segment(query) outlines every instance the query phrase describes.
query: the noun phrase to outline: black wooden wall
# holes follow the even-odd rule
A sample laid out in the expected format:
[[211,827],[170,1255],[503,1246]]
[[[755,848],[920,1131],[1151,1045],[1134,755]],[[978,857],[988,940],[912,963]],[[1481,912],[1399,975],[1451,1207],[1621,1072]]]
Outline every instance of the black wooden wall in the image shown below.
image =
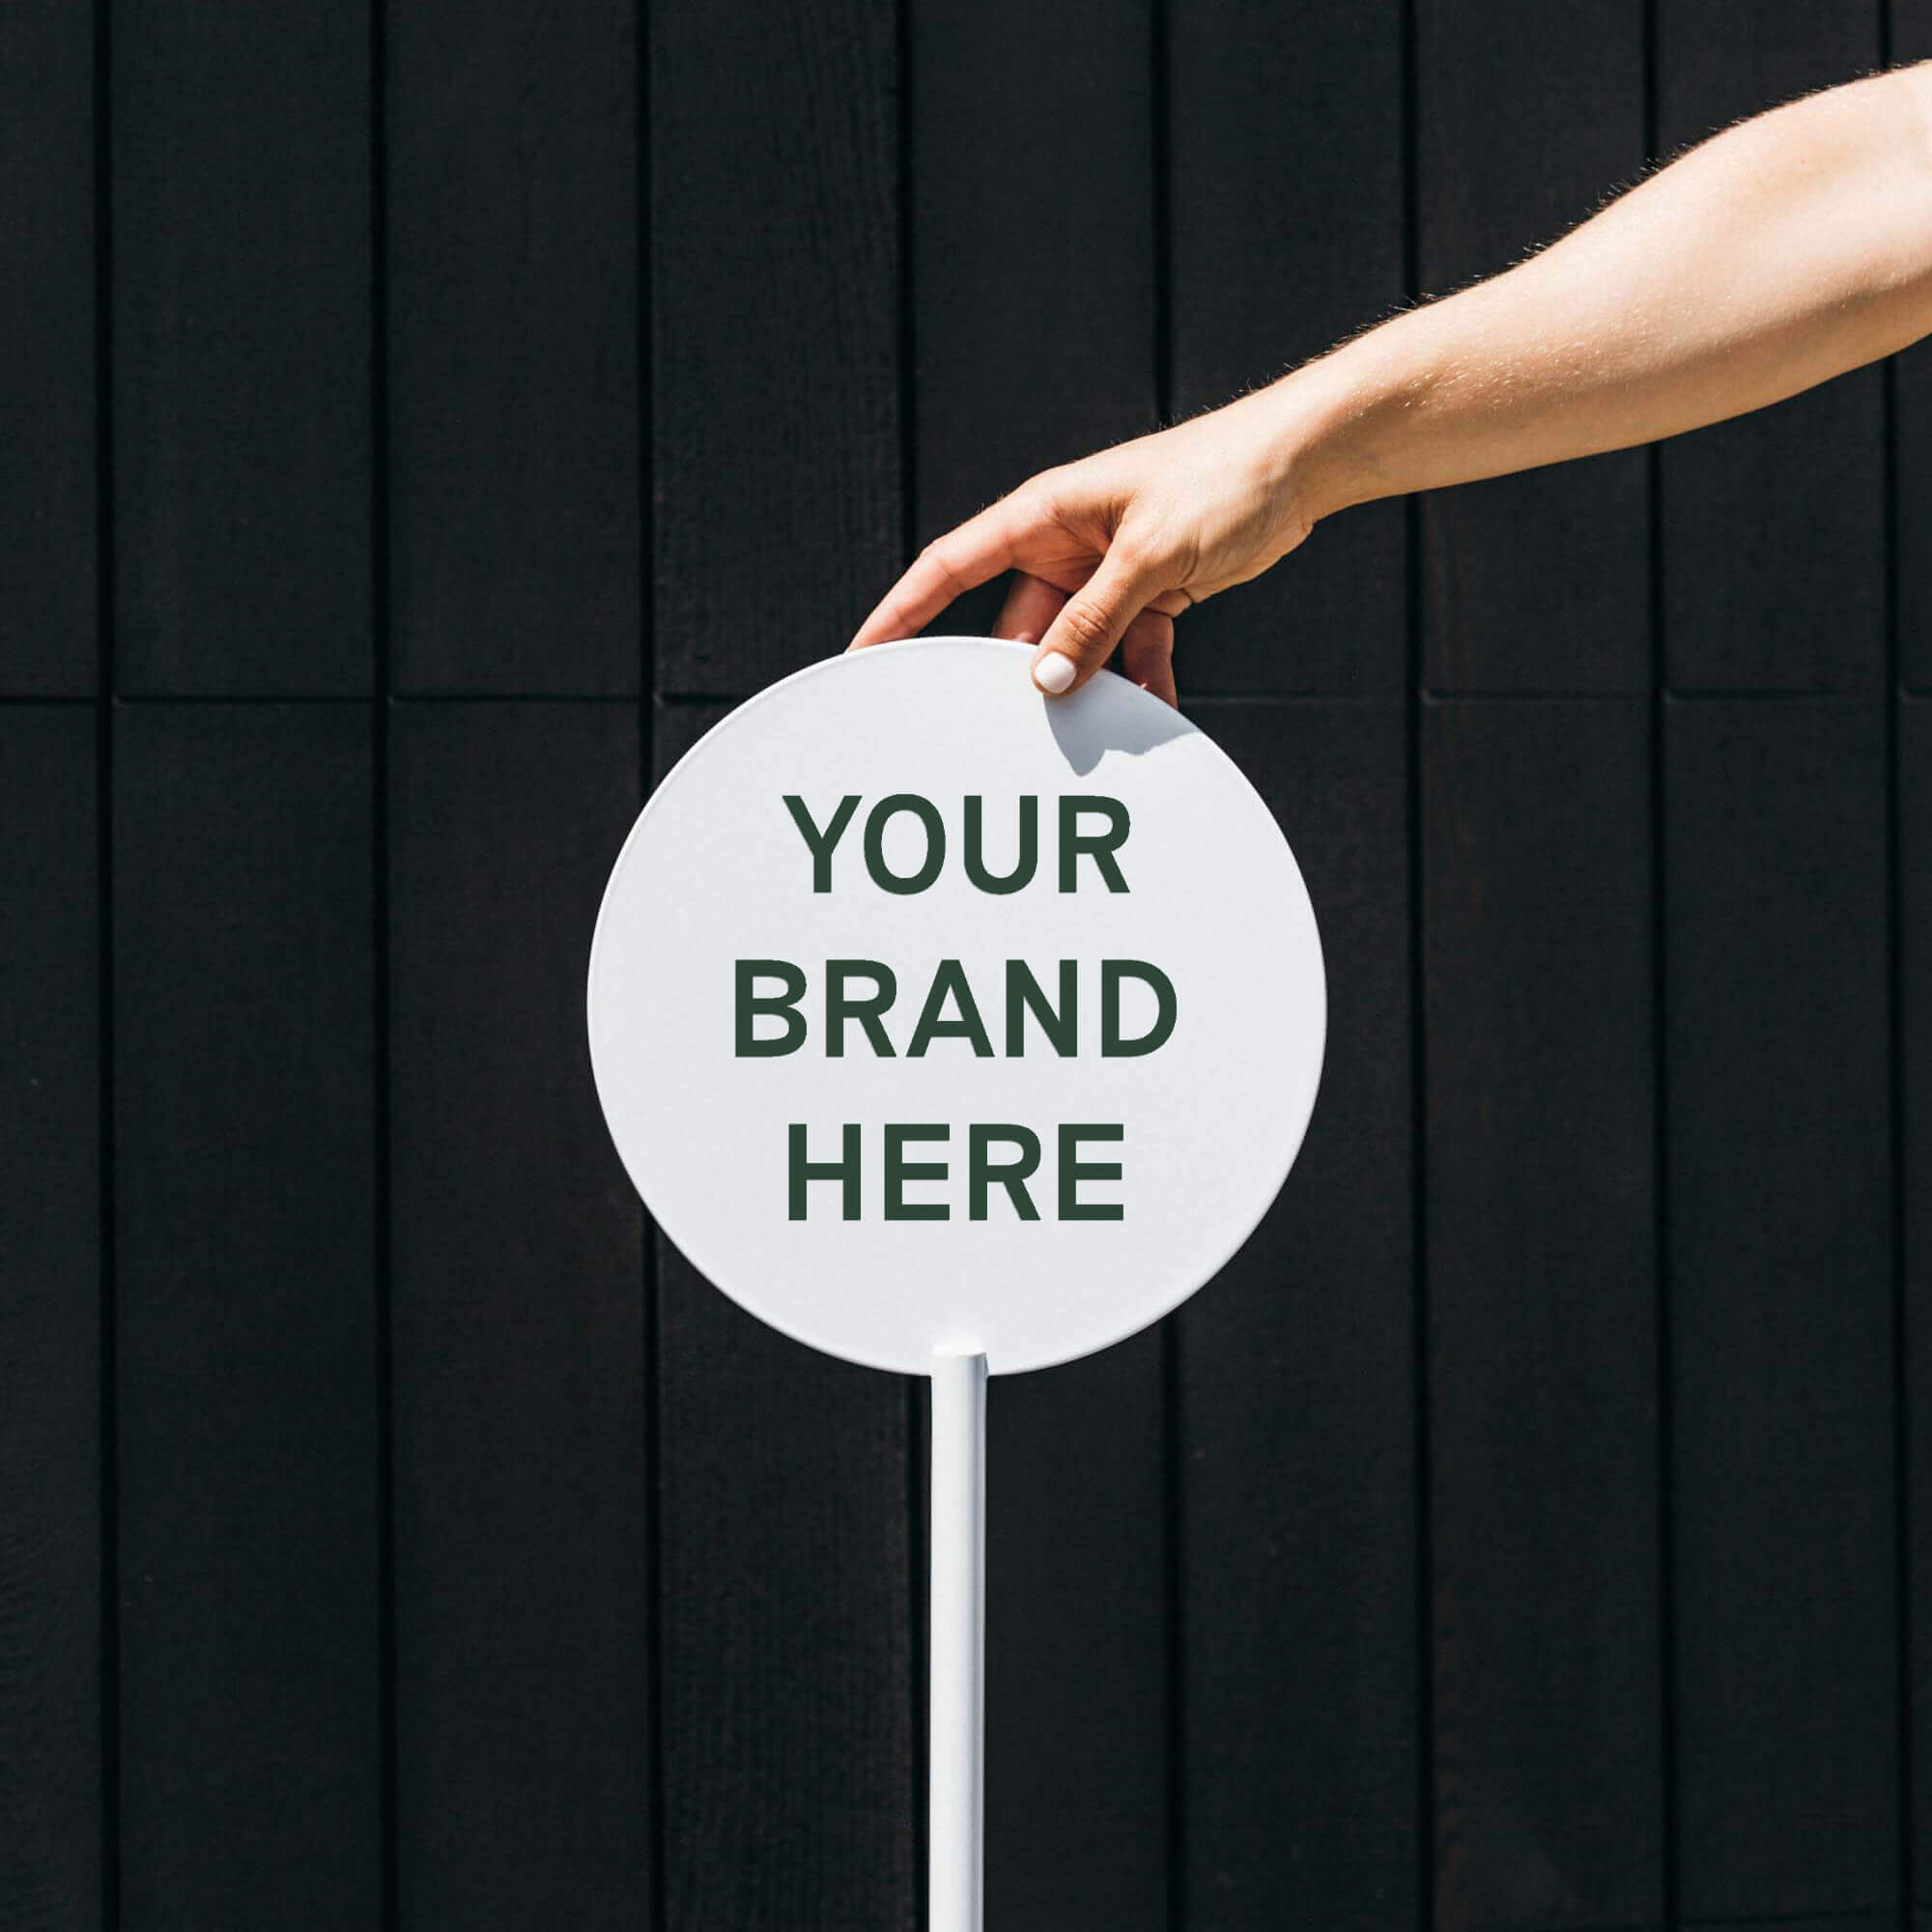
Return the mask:
[[[649,781],[736,697],[837,646],[918,542],[1044,463],[1217,401],[1409,297],[1499,267],[1682,142],[1769,100],[1932,49],[1921,5],[1534,0],[10,0],[0,12],[0,1927],[906,1929],[921,1920],[922,1392],[764,1333],[651,1239],[596,1116],[582,1039],[581,977],[601,882]],[[1249,1249],[1178,1320],[1102,1357],[995,1388],[989,1918],[1003,1932],[1352,1926],[1546,1932],[1932,1921],[1932,363],[1922,354],[1686,442],[1339,519],[1275,577],[1184,620],[1182,691],[1279,810],[1312,882],[1334,977],[1330,1069],[1302,1165]]]

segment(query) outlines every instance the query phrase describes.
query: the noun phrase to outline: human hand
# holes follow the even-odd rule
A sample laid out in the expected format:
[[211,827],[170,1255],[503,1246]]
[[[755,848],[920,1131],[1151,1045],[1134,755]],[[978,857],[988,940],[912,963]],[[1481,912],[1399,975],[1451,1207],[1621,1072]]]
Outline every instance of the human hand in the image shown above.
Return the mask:
[[1006,570],[1015,573],[995,635],[1037,645],[1031,668],[1036,686],[1052,696],[1077,689],[1120,648],[1123,674],[1171,704],[1177,702],[1173,668],[1174,618],[1196,602],[1257,576],[1301,543],[1326,508],[1324,466],[1290,381],[1209,413],[1044,472],[927,546],[861,627],[850,649],[914,636],[956,596]]

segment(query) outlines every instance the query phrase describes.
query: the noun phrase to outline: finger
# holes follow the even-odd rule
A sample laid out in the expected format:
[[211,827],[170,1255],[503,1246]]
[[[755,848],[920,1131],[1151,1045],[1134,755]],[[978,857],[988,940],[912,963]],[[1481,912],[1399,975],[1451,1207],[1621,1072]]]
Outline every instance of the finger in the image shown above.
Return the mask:
[[1178,709],[1178,695],[1173,668],[1174,627],[1172,618],[1150,605],[1131,622],[1121,642],[1119,669],[1123,676]]
[[1016,573],[992,634],[996,637],[1037,646],[1066,601],[1067,593],[1049,582],[1026,573]]
[[1009,497],[927,545],[860,628],[848,648],[855,649],[915,635],[956,597],[1014,565],[1014,546],[1025,532],[1024,514]]
[[1052,696],[1076,689],[1103,666],[1131,621],[1160,589],[1158,567],[1122,535],[1118,534],[1096,570],[1082,588],[1069,597],[1042,639],[1032,666],[1035,684]]

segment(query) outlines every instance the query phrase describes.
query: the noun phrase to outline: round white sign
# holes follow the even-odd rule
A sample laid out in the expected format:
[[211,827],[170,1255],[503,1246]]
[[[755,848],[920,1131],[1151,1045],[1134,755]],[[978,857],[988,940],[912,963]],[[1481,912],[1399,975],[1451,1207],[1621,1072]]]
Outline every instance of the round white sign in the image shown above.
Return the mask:
[[1099,1350],[1148,1325],[1207,1281],[1245,1239],[1277,1193],[1304,1136],[1322,1061],[1326,1002],[1319,937],[1303,880],[1270,812],[1229,758],[1197,727],[1122,678],[1106,673],[1067,698],[1045,699],[1030,685],[1027,646],[980,639],[931,639],[877,647],[820,663],[772,687],[724,720],[663,781],[631,832],[607,889],[591,952],[587,1015],[595,1082],[620,1155],[658,1225],[706,1277],[762,1321],[810,1346],[867,1366],[924,1374],[936,1350],[983,1352],[993,1373],[1034,1370]]

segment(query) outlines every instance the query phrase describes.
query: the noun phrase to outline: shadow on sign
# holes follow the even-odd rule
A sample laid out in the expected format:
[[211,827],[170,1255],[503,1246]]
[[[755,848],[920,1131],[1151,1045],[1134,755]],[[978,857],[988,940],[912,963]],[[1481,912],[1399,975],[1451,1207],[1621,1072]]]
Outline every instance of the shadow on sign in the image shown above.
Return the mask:
[[[1173,708],[1158,702],[1133,705],[1130,710],[1099,703],[1062,700],[1043,701],[1054,740],[1072,770],[1082,778],[1092,772],[1109,751],[1137,756],[1196,729]],[[1104,671],[1101,678],[1118,674]]]

